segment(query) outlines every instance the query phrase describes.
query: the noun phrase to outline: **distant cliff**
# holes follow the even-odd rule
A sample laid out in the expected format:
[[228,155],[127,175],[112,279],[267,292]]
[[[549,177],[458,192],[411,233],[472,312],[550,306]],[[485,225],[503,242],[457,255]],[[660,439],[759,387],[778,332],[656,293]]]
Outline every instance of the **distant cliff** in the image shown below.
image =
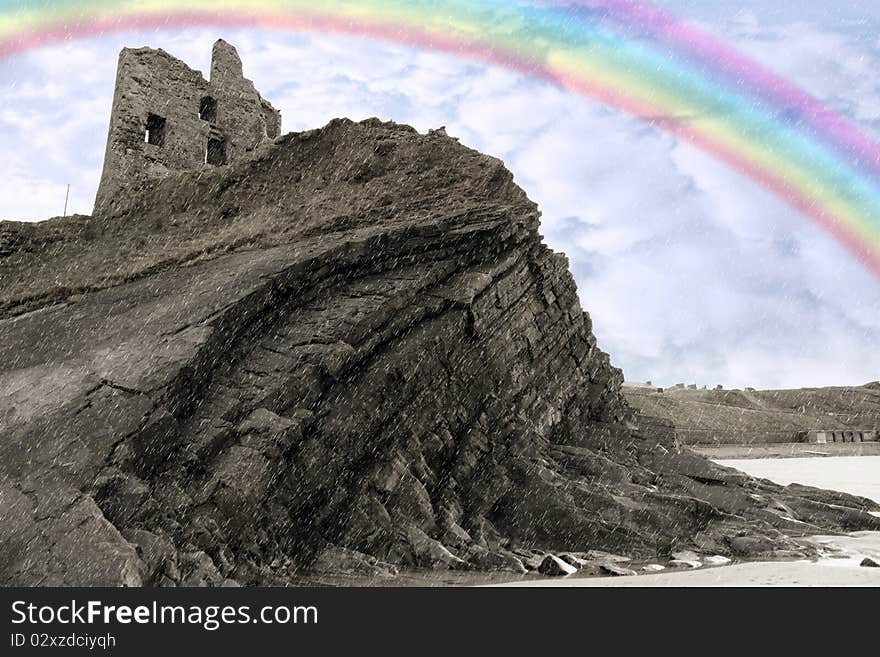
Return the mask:
[[874,503],[850,496],[759,481],[675,448],[663,426],[639,423],[621,394],[622,375],[597,346],[564,257],[545,247],[538,232],[538,211],[499,161],[466,148],[440,131],[425,135],[392,123],[333,121],[323,129],[280,137],[247,160],[197,173],[178,172],[146,186],[113,216],[67,218],[32,226],[6,223],[0,278],[0,582],[7,584],[208,585],[289,583],[304,572],[389,573],[394,567],[520,570],[541,552],[603,550],[664,559],[678,547],[743,557],[790,557],[805,550],[790,537],[841,530],[880,529]]
[[759,444],[803,441],[811,431],[862,434],[876,440],[876,431],[880,429],[880,382],[860,386],[793,389],[789,390],[702,390],[682,388],[671,388],[659,393],[655,387],[624,385],[623,391],[630,405],[645,415],[670,421],[675,425],[677,438],[684,444]]

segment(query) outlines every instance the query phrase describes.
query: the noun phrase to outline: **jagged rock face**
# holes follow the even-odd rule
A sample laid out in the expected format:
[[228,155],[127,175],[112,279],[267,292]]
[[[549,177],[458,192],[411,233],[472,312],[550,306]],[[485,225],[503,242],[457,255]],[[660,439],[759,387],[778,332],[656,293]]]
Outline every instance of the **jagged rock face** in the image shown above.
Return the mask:
[[3,266],[20,295],[5,298],[6,317],[0,321],[0,580],[8,584],[210,585],[284,583],[311,569],[374,574],[412,567],[522,570],[516,549],[603,550],[653,557],[682,547],[749,557],[795,548],[790,535],[880,527],[871,502],[845,495],[761,482],[676,449],[667,426],[639,425],[620,394],[622,376],[596,344],[564,257],[549,250],[538,235],[538,212],[498,161],[468,150],[442,134],[424,136],[394,124],[336,122],[319,131],[282,138],[252,162],[224,168],[206,178],[181,176],[149,190],[124,216],[92,225],[52,252],[60,262],[104,252],[163,217],[164,225],[142,239],[138,264],[107,257],[91,272],[64,273],[58,262],[35,267],[36,256],[18,247]]

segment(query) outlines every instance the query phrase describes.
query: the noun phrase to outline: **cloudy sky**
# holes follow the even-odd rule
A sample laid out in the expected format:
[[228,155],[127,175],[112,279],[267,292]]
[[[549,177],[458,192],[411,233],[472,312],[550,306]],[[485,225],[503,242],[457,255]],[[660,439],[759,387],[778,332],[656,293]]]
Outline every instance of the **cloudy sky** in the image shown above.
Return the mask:
[[[827,236],[762,188],[698,151],[642,123],[538,81],[468,61],[361,39],[290,33],[204,29],[183,31],[133,32],[68,43],[0,60],[0,219],[37,220],[62,213],[66,184],[71,184],[71,212],[90,213],[102,162],[118,51],[123,45],[162,47],[201,71],[208,71],[212,43],[219,35],[236,45],[257,88],[282,111],[285,132],[314,128],[337,116],[392,119],[423,131],[443,125],[465,144],[502,158],[543,212],[543,233],[551,246],[568,253],[584,307],[592,314],[598,339],[629,380],[668,385],[678,382],[764,387],[859,384],[880,378],[880,281]],[[840,3],[763,0],[718,3],[707,0],[665,0],[654,3],[703,27],[807,90],[880,140],[880,4],[873,0],[844,0]]]

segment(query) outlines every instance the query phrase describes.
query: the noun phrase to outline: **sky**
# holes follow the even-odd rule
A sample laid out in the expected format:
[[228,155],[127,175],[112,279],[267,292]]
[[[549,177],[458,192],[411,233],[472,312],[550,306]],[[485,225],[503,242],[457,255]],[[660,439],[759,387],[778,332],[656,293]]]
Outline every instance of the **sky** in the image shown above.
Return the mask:
[[[630,381],[767,388],[860,384],[880,378],[880,281],[831,238],[763,188],[705,154],[637,120],[541,81],[454,57],[351,37],[224,28],[130,32],[67,42],[0,61],[0,218],[33,221],[62,214],[66,187],[70,183],[69,212],[90,213],[104,154],[118,51],[124,46],[162,48],[207,73],[212,43],[220,36],[238,47],[247,75],[282,114],[284,132],[316,128],[341,115],[357,120],[374,116],[412,125],[422,132],[442,126],[469,147],[500,157],[543,212],[541,231],[550,247],[568,254],[583,306],[591,315],[599,343]],[[880,141],[880,4],[873,0],[825,2],[658,0],[654,4],[702,27],[807,91]]]

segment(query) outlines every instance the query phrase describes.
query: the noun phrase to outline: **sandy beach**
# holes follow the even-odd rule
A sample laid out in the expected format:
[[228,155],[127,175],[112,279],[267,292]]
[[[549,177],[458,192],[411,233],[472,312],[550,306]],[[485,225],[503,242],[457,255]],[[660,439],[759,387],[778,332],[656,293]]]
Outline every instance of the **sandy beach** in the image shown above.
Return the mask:
[[836,456],[825,458],[787,458],[716,460],[720,464],[735,468],[757,477],[769,479],[783,485],[797,483],[845,492],[869,498],[880,502],[880,456]]

